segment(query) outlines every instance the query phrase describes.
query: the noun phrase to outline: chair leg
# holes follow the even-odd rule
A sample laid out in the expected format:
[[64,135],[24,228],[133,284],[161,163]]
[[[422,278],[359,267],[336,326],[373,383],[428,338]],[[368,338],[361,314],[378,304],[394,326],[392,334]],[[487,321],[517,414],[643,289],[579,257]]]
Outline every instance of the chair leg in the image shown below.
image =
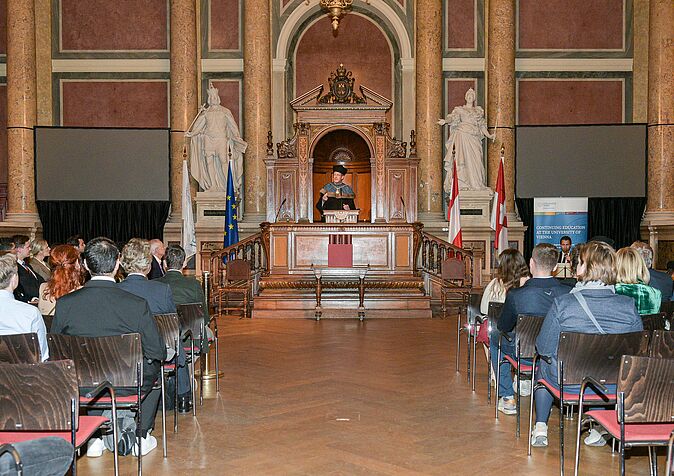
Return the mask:
[[471,328],[470,323],[466,323],[467,343],[467,372],[466,374],[467,378],[467,382],[470,383],[471,381],[471,353],[472,349],[471,334]]
[[529,426],[528,424],[528,448],[527,452],[528,456],[531,456],[532,431],[533,425],[534,401],[535,395],[537,388],[542,388],[535,384],[534,375],[532,375],[532,391],[530,399]]
[[657,463],[657,456],[655,447],[649,445],[648,449],[649,459],[650,471],[650,475],[653,476],[657,476],[658,472]]
[[582,431],[583,421],[583,406],[579,405],[578,423],[577,427],[575,447],[574,476],[578,476],[580,455],[580,440]]
[[[499,395],[500,375],[501,359],[501,355],[500,338],[498,344],[499,345],[497,353],[496,372],[495,398],[495,417],[498,421],[498,413]],[[490,344],[491,346],[491,341]]]
[[492,370],[491,353],[489,349],[487,347],[487,396],[488,404],[491,404],[491,382]]
[[216,381],[216,393],[219,393],[219,341],[217,333],[217,328],[214,336],[215,346],[215,361]]
[[[115,397],[114,393],[111,397],[112,425],[113,441],[113,450],[114,472],[115,476],[119,476],[119,465],[118,442],[118,435],[117,418]],[[75,468],[73,465],[73,476],[75,476]],[[74,457],[75,461],[77,458],[77,454]]]
[[200,406],[203,406],[204,392],[204,385],[205,363],[205,359],[208,358],[208,353],[205,353],[200,356],[200,375],[199,379],[200,387]]
[[161,379],[160,386],[161,392],[161,403],[162,419],[161,423],[162,427],[162,434],[163,456],[165,458],[167,458],[167,447],[166,424],[166,416],[165,393],[165,380],[164,367],[162,364],[161,371]]
[[[176,383],[175,386],[173,398],[174,398],[174,433],[178,431],[178,373],[177,356],[176,359],[176,364],[174,374]],[[176,349],[176,357],[178,352],[178,349]]]
[[473,364],[472,367],[472,391],[475,392],[476,360],[477,344],[476,340],[477,334],[477,327],[473,326],[472,345]]
[[193,417],[196,417],[196,396],[195,389],[196,385],[195,366],[194,342],[195,340],[191,340],[191,360],[190,365],[191,369],[191,373],[190,377],[192,381],[191,383],[192,403]]
[[[563,397],[559,404],[559,415],[560,423],[559,421],[560,443],[560,475],[563,476],[564,474],[564,424]],[[564,396],[560,389],[560,396]]]
[[[460,343],[461,321],[461,316],[459,311],[459,314],[457,318],[457,337],[456,358],[456,372],[460,371],[459,365],[460,349]],[[444,306],[444,302],[443,300],[443,304]]]

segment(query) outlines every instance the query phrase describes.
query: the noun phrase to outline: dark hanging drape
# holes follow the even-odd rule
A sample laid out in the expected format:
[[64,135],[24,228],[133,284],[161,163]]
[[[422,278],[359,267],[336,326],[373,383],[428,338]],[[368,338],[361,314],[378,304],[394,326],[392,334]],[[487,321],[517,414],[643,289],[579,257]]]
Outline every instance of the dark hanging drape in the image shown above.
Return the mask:
[[640,231],[640,225],[646,204],[646,197],[611,197],[607,198],[588,198],[588,239],[597,236],[605,236],[615,240],[616,249],[627,246],[639,239]]
[[38,201],[37,205],[45,239],[51,244],[63,243],[72,235],[79,234],[83,236],[85,240],[100,236],[105,236],[118,243],[125,242],[134,237],[147,238],[158,238],[163,236],[163,229],[169,214],[170,201]]
[[[646,204],[646,197],[609,197],[605,198],[591,197],[588,200],[588,239],[597,236],[605,236],[614,240],[616,249],[626,246],[639,239],[640,229],[640,224]],[[531,255],[534,240],[533,225],[534,216],[533,209],[534,198],[516,198],[516,203],[520,217],[527,228],[524,238],[524,256],[528,259]]]

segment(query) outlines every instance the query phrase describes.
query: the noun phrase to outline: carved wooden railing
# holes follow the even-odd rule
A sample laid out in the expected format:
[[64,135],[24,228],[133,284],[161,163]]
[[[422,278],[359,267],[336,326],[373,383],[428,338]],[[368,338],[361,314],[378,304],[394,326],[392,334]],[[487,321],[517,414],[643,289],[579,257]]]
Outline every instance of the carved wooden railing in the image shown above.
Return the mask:
[[474,278],[480,270],[474,268],[476,263],[472,252],[461,248],[425,232],[421,231],[419,241],[419,248],[417,266],[418,270],[426,273],[438,279],[442,280],[442,262],[448,258],[458,258],[463,260],[465,264],[465,275],[464,286],[473,286]]
[[269,244],[265,242],[265,235],[268,235],[268,224],[262,224],[263,230],[244,239],[230,246],[223,249],[212,251],[209,260],[209,266],[207,270],[211,273],[211,286],[214,291],[226,280],[226,261],[233,259],[242,259],[248,261],[251,267],[251,276],[256,277],[268,270],[267,252]]

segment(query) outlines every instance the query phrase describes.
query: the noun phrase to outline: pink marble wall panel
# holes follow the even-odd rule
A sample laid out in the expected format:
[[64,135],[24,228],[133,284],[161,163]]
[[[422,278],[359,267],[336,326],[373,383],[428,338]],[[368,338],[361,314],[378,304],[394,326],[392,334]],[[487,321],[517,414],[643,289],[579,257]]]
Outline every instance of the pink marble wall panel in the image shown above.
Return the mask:
[[6,31],[7,23],[7,0],[0,0],[0,54],[6,54],[7,38],[7,29]]
[[477,91],[477,81],[474,79],[448,79],[446,82],[446,109],[447,113],[451,112],[454,107],[460,106],[465,104],[465,94],[468,89],[472,88]]
[[477,45],[475,43],[475,0],[446,0],[446,47],[450,49],[475,49]]
[[8,169],[7,152],[7,89],[6,84],[0,84],[0,184],[7,184],[7,173]]
[[580,80],[519,80],[518,85],[518,124],[523,125],[556,124],[607,124],[623,122],[623,83],[619,80]]
[[624,1],[620,0],[519,0],[519,49],[584,49],[588,50],[623,49],[623,25]]
[[62,81],[61,115],[63,126],[110,127],[168,127],[168,81],[109,81]]
[[355,79],[355,89],[359,94],[359,85],[364,85],[389,99],[393,99],[393,65],[391,48],[383,32],[369,20],[361,16],[351,13],[343,17],[340,23],[338,35],[333,37],[330,21],[326,16],[310,27],[301,38],[296,51],[295,64],[295,94],[299,95],[320,84],[328,86],[328,77],[342,62],[346,69],[352,71]]
[[240,29],[239,0],[210,0],[210,18],[209,22],[210,30],[210,50],[240,50],[239,33]]
[[90,0],[86,1],[76,0],[61,0],[61,50],[90,50],[99,51],[122,50],[168,50],[167,23],[167,0],[144,0],[140,2],[135,0]]
[[219,95],[221,100],[221,105],[229,109],[238,125],[241,129],[240,112],[241,107],[240,102],[240,81],[236,80],[213,80],[212,83],[219,91]]

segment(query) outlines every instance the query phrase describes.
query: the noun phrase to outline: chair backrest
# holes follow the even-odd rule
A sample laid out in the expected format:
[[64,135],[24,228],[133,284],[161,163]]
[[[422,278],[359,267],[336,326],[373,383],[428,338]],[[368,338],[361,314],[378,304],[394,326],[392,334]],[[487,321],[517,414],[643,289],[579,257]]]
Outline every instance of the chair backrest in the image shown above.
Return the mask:
[[71,431],[73,418],[77,426],[77,411],[73,417],[73,405],[77,405],[79,394],[76,369],[74,363],[69,360],[31,364],[0,364],[0,431]]
[[650,351],[649,355],[652,357],[674,359],[674,330],[667,331],[661,330],[655,330],[652,335],[650,345]]
[[618,392],[625,392],[624,407],[625,423],[674,423],[674,359],[663,359],[641,356],[623,355],[621,361],[618,384]]
[[516,338],[519,343],[519,348],[520,358],[532,358],[535,353],[535,344],[536,340],[544,321],[544,316],[518,315],[518,322],[516,328]]
[[669,300],[671,301],[662,301],[661,304],[660,308],[660,312],[665,314],[668,319],[670,319],[674,318],[674,301]]
[[467,313],[468,320],[471,324],[475,323],[476,317],[481,315],[480,308],[482,293],[480,292],[471,292],[469,295]]
[[564,364],[564,372],[563,385],[580,385],[586,376],[591,376],[599,382],[611,384],[617,382],[622,355],[647,355],[650,333],[646,331],[620,334],[590,334],[566,332],[561,332],[558,351],[558,360]]
[[54,316],[52,315],[47,315],[43,314],[42,316],[46,329],[47,332],[50,332],[51,330],[52,325]]
[[662,330],[666,329],[667,318],[665,312],[655,314],[647,315],[642,316],[642,321],[644,329],[649,331]]
[[465,262],[460,259],[451,257],[446,259],[442,262],[441,269],[442,280],[457,281],[461,281],[465,280],[465,276],[466,272],[465,267]]
[[497,322],[500,317],[503,306],[504,303],[490,301],[488,307],[488,317],[495,322]]
[[166,346],[170,348],[175,348],[177,343],[180,339],[180,321],[177,313],[168,313],[164,314],[155,314],[154,317],[160,335],[164,341]]
[[70,359],[75,363],[80,387],[94,387],[107,380],[115,387],[136,387],[142,383],[142,375],[139,381],[137,369],[140,364],[142,369],[142,354],[140,334],[135,333],[121,335],[101,337],[88,337],[51,334],[47,337],[51,360],[57,360]]
[[41,360],[41,355],[38,338],[36,333],[25,333],[27,334],[0,335],[0,362],[15,364],[22,363],[39,363]]
[[194,339],[200,340],[204,322],[204,311],[201,303],[191,303],[187,304],[182,304],[177,306],[177,312],[182,330],[191,330]]
[[235,259],[233,260],[228,260],[226,264],[226,279],[229,281],[236,281],[249,280],[251,273],[250,263],[248,261],[241,259]]

